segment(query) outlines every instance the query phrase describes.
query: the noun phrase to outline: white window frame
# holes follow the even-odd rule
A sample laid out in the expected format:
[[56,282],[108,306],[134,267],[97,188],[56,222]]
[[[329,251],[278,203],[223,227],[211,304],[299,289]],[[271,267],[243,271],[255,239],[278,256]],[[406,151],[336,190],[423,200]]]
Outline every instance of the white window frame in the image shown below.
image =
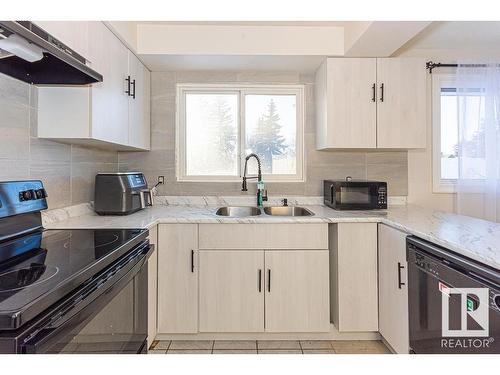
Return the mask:
[[[297,173],[292,175],[281,175],[263,174],[264,182],[305,182],[304,131],[304,85],[268,84],[205,84],[183,83],[177,84],[176,101],[176,179],[180,182],[231,182],[240,181],[243,175],[244,161],[246,156],[244,151],[245,145],[245,105],[244,97],[249,94],[288,95],[296,95],[296,148],[296,161]],[[208,176],[196,176],[186,175],[186,118],[185,105],[186,93],[239,93],[238,100],[239,109],[238,118],[239,135],[238,150],[239,154],[238,163],[239,176],[216,175]]]
[[433,193],[456,193],[457,179],[441,179],[441,87],[453,87],[456,81],[455,74],[445,74],[433,73],[432,76],[432,157],[433,185]]

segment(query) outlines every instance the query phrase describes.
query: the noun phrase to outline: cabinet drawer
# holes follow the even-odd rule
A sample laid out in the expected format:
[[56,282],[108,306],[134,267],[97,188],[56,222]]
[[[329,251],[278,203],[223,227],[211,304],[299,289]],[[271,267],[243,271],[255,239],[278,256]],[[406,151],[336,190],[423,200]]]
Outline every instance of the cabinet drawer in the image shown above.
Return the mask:
[[203,224],[199,225],[199,248],[202,249],[298,249],[302,250],[311,249],[328,249],[328,224],[319,223],[321,224]]

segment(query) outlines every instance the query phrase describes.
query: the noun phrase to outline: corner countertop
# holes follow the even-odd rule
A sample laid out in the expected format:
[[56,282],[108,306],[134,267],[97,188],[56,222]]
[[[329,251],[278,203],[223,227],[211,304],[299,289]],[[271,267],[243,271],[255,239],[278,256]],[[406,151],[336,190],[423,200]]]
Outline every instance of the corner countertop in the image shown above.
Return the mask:
[[280,217],[264,215],[241,218],[221,217],[216,215],[217,206],[203,205],[170,205],[160,204],[126,216],[99,216],[89,209],[82,209],[78,216],[64,215],[61,210],[48,211],[44,218],[44,225],[47,229],[92,228],[150,228],[161,223],[235,223],[239,224],[256,223],[332,223],[355,222],[371,222],[382,223],[442,246],[462,255],[494,268],[500,271],[500,224],[465,216],[426,209],[415,205],[392,206],[383,211],[337,211],[321,205],[302,205],[313,212],[315,216],[303,217]]

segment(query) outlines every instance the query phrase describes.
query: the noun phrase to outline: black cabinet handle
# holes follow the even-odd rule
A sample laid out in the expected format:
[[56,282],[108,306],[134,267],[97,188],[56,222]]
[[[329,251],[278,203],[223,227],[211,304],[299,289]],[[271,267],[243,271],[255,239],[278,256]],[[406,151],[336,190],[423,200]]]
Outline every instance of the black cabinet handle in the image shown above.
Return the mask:
[[135,79],[131,82],[132,88],[133,86],[133,91],[131,95],[134,100],[136,97],[136,81]]
[[261,293],[262,291],[262,271],[260,268],[258,271],[258,292]]
[[124,92],[129,96],[131,96],[131,78],[129,75],[125,80],[127,83],[127,90]]
[[383,102],[384,102],[384,84],[383,82],[380,86],[381,92],[380,101]]
[[376,86],[375,82],[372,86],[372,102],[375,102],[376,100]]
[[191,250],[191,272],[194,273],[194,250]]
[[272,270],[268,269],[268,292],[271,292],[271,271]]
[[402,278],[401,271],[404,267],[399,261],[398,263],[398,288],[401,289],[403,288],[400,288],[406,284],[402,282]]

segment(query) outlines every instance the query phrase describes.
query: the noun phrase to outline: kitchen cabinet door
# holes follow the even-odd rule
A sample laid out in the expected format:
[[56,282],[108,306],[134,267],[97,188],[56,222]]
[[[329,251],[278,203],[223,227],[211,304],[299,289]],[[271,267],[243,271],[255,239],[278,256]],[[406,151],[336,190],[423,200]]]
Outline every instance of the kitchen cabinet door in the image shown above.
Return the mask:
[[413,58],[379,58],[377,62],[377,80],[378,84],[377,107],[377,148],[426,148],[426,103],[427,97],[425,60]]
[[149,230],[149,242],[155,246],[155,250],[148,260],[148,333],[147,346],[150,347],[157,334],[157,302],[158,280],[158,242],[157,225]]
[[193,333],[198,332],[198,278],[199,266],[197,260],[198,235],[197,224],[159,224],[158,229],[158,333]]
[[265,252],[266,283],[265,306],[265,332],[328,332],[330,327],[329,290],[329,250],[301,250],[279,251],[271,250]]
[[129,51],[129,73],[133,84],[132,91],[134,95],[129,97],[129,144],[130,146],[146,150],[150,150],[150,72],[139,60],[133,53]]
[[199,279],[200,295],[200,332],[264,332],[264,285],[263,281],[264,263],[264,251],[260,250],[208,250],[200,252],[200,275]]
[[103,82],[91,85],[92,117],[91,138],[127,146],[129,141],[128,118],[128,105],[129,97],[126,93],[126,79],[128,75],[128,50],[114,34],[102,22],[98,22],[89,27],[89,35],[91,42],[89,46],[89,55],[92,62],[92,68],[103,75]]
[[378,225],[378,251],[379,283],[379,332],[393,349],[397,353],[402,353],[407,354],[409,349],[409,328],[408,305],[407,274],[406,251],[406,233],[382,224]]
[[315,99],[317,103],[317,128],[316,143],[317,149],[354,148],[373,148],[377,147],[376,130],[376,113],[377,107],[373,97],[373,87],[376,83],[376,58],[328,58],[324,64],[320,67],[316,75],[316,94]]
[[359,332],[378,331],[378,300],[377,257],[377,223],[339,223],[330,227],[330,236],[332,247],[330,254],[330,259],[332,290],[332,315],[334,323],[340,332]]

